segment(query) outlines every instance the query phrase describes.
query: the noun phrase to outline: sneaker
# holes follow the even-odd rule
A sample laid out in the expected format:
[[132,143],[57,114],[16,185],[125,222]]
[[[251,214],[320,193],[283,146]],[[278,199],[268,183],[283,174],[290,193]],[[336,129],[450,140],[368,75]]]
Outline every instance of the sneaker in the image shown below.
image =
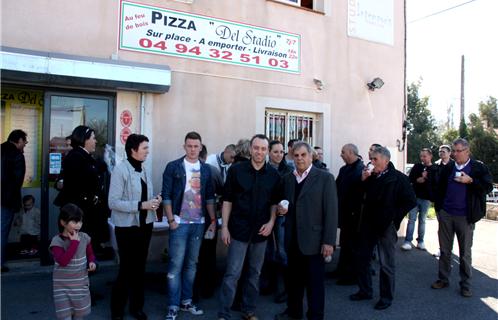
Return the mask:
[[419,250],[426,250],[426,246],[425,246],[424,242],[418,242],[417,247]]
[[460,292],[463,297],[472,297],[472,295],[473,295],[471,290],[467,288],[462,288]]
[[402,246],[401,244],[401,249],[405,251],[408,251],[412,249],[412,244],[409,242],[405,242]]
[[187,312],[189,312],[193,315],[203,315],[204,313],[202,309],[200,309],[196,306],[190,302],[189,303],[183,304],[180,305],[180,310]]
[[433,284],[432,282],[431,288],[434,289],[440,289],[445,288],[449,286],[449,283],[438,279]]
[[177,310],[173,309],[169,309],[168,313],[165,319],[166,320],[175,320],[178,314]]

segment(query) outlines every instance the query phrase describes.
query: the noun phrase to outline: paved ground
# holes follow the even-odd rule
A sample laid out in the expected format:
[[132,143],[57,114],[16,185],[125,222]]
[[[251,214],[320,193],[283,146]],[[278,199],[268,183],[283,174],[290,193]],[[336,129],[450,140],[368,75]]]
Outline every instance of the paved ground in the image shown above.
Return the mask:
[[[409,252],[397,251],[397,283],[396,294],[393,306],[383,311],[377,311],[372,308],[376,301],[351,302],[347,297],[356,291],[356,287],[352,286],[346,287],[336,286],[333,280],[326,280],[326,319],[452,319],[466,319],[493,320],[498,319],[498,222],[482,221],[476,225],[473,250],[474,280],[474,296],[470,298],[461,298],[458,289],[458,265],[454,267],[451,286],[447,289],[437,290],[430,289],[430,285],[437,277],[437,259],[432,254],[438,250],[437,235],[437,222],[433,219],[427,223],[426,236],[427,252],[414,249]],[[26,320],[31,319],[35,320],[54,319],[54,314],[51,294],[51,268],[29,265],[17,267],[14,271],[2,275],[1,300],[2,304],[1,319]],[[167,306],[165,289],[166,265],[161,263],[149,264],[146,279],[146,311],[151,319],[164,319]],[[109,310],[110,283],[116,275],[116,266],[109,264],[102,267],[98,273],[91,278],[91,285],[98,292],[104,295],[104,300],[99,300],[88,319],[110,319]],[[261,296],[258,303],[258,313],[261,319],[272,319],[274,314],[283,310],[286,306],[273,303],[271,297]],[[181,313],[178,319],[216,319],[217,299],[202,300],[199,305],[206,311],[205,315],[196,317]],[[378,298],[377,281],[375,281],[375,294]],[[240,319],[239,314],[235,313],[233,319]],[[456,243],[454,252],[458,252]]]

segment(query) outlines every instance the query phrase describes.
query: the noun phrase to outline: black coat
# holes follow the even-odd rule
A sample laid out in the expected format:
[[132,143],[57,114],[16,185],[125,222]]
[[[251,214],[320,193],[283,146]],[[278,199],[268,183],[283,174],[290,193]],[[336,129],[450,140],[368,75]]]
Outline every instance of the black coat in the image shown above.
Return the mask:
[[288,252],[292,241],[292,236],[297,234],[297,244],[302,255],[319,255],[323,244],[336,245],[337,221],[337,194],[335,181],[333,175],[323,170],[318,169],[313,166],[303,183],[302,188],[297,198],[295,193],[296,185],[296,177],[291,173],[282,177],[281,184],[283,199],[289,200],[289,209],[286,216],[285,227],[285,245]]
[[[428,166],[428,167],[421,163],[417,163],[412,168],[409,175],[409,179],[412,185],[415,192],[417,198],[422,199],[433,201],[435,197],[436,181],[438,174],[439,166],[435,165]],[[422,183],[418,183],[416,180],[421,177],[424,171],[427,171],[427,179]]]
[[361,187],[361,178],[364,165],[360,158],[353,163],[344,165],[340,170],[336,180],[338,200],[339,219],[338,224],[339,228],[347,226],[351,226],[357,223],[357,219],[360,212],[362,196]]
[[285,160],[286,159],[282,159],[282,161],[280,162],[278,167],[277,170],[281,177],[289,173],[293,172],[293,168],[289,166]]
[[95,196],[99,196],[101,193],[101,184],[96,160],[87,152],[82,148],[78,147],[71,150],[65,158],[62,164],[62,168],[63,188],[58,198],[57,204],[61,206],[68,203],[74,203],[83,209],[90,208],[95,206]]
[[388,166],[388,171],[378,178],[374,175],[367,178],[363,183],[364,195],[363,206],[360,219],[360,231],[381,235],[393,222],[397,230],[403,218],[410,210],[416,206],[416,196],[410,184],[407,176],[394,168],[394,165],[390,162]]
[[24,154],[11,142],[8,141],[1,144],[1,206],[8,208],[16,212],[21,208],[21,189],[23,184],[26,168]]
[[[474,223],[480,220],[486,214],[486,196],[493,188],[492,182],[493,180],[488,168],[484,163],[471,159],[470,162],[471,169],[469,175],[473,180],[472,184],[467,184],[467,191],[466,195],[467,205],[467,219],[469,223]],[[442,209],[443,204],[447,189],[449,179],[455,167],[455,162],[453,161],[441,169],[438,185],[438,190],[435,203],[435,208],[437,212]]]

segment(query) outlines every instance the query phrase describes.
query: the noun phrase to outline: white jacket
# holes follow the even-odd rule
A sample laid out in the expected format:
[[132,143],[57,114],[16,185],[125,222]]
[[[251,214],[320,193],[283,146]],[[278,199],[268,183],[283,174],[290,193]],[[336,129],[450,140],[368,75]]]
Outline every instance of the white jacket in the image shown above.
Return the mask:
[[[136,171],[128,161],[124,160],[114,168],[111,178],[108,201],[109,208],[112,210],[111,217],[111,221],[116,226],[121,227],[140,226],[138,204],[141,200],[141,173]],[[141,167],[146,178],[147,186],[147,200],[152,199],[154,195],[151,176],[146,170],[144,166]],[[156,212],[153,210],[148,210],[146,219],[146,223],[151,223],[156,221]]]

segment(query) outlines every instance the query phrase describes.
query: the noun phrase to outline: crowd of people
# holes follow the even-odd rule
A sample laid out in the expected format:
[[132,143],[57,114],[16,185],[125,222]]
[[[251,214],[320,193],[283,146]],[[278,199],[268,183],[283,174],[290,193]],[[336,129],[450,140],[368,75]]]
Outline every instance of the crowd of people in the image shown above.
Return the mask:
[[[198,132],[188,132],[184,140],[184,156],[168,163],[164,169],[161,191],[153,190],[151,175],[143,164],[149,152],[149,138],[143,135],[130,134],[125,145],[127,159],[116,166],[112,172],[108,198],[119,254],[119,272],[113,286],[111,300],[111,319],[123,319],[127,302],[131,316],[139,320],[148,319],[144,309],[144,276],[149,244],[157,210],[161,211],[169,226],[169,259],[167,273],[168,308],[165,320],[175,320],[181,311],[200,316],[205,312],[195,304],[195,290],[211,296],[214,291],[213,273],[216,268],[216,242],[219,236],[227,247],[226,268],[219,291],[218,320],[229,320],[235,305],[246,320],[258,320],[256,300],[266,280],[273,282],[276,302],[287,301],[287,308],[274,319],[324,319],[325,299],[325,264],[330,261],[336,247],[337,230],[340,229],[338,266],[331,276],[338,277],[337,285],[358,285],[358,291],[349,296],[352,301],[373,300],[372,276],[374,272],[371,263],[373,255],[379,260],[379,298],[373,308],[382,311],[393,303],[395,283],[395,253],[401,221],[408,214],[408,224],[402,250],[412,250],[415,223],[418,218],[417,249],[424,250],[425,219],[430,205],[434,203],[439,225],[438,233],[440,250],[438,278],[431,286],[434,290],[448,287],[454,234],[456,234],[460,252],[460,292],[463,297],[472,297],[471,250],[474,224],[485,215],[485,196],[492,188],[492,176],[484,163],[470,158],[470,147],[466,139],[457,139],[451,145],[442,145],[439,149],[440,160],[433,164],[431,148],[420,150],[420,163],[415,164],[408,177],[393,166],[389,149],[374,143],[368,151],[368,161],[363,161],[357,146],[349,142],[341,148],[341,157],[344,162],[336,179],[323,162],[323,149],[298,140],[289,140],[286,155],[282,141],[270,141],[263,133],[227,146],[223,151],[209,155]],[[55,261],[53,290],[57,319],[79,319],[89,314],[91,309],[88,272],[96,269],[92,239],[98,235],[96,211],[102,197],[96,166],[91,154],[95,149],[95,134],[91,128],[78,126],[71,136],[72,150],[63,161],[64,183],[58,203],[61,207],[59,219],[61,233],[53,238],[50,249]],[[2,145],[2,260],[3,264],[4,218],[14,210],[14,205],[21,202],[20,193],[24,164],[7,159],[4,155],[20,160],[27,137],[17,133]],[[4,191],[4,175],[17,182]],[[11,178],[8,165],[16,165]],[[304,293],[308,302],[304,310]]]

